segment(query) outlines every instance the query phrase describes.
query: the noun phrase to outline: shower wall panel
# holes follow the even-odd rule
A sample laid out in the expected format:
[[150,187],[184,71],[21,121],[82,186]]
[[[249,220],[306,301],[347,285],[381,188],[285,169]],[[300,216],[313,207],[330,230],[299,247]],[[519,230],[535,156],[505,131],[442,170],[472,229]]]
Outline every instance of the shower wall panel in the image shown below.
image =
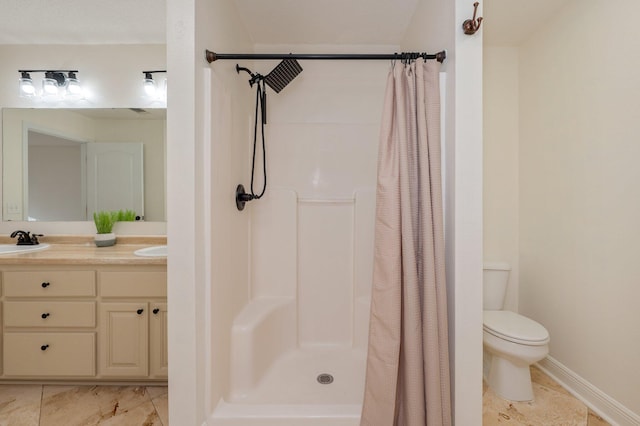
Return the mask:
[[298,337],[300,346],[333,344],[350,345],[352,337],[353,281],[353,201],[338,201],[300,200],[298,207],[298,244],[299,260],[298,289]]
[[295,190],[301,198],[327,199],[344,198],[352,198],[356,188],[375,187],[376,173],[377,149],[379,124],[361,123],[346,124],[340,123],[290,123],[286,124],[274,123],[268,126],[267,145],[269,181],[270,188],[285,188]]
[[[323,346],[365,347],[367,338],[373,258],[373,232],[378,138],[388,63],[306,61],[302,64],[304,71],[279,94],[268,91],[268,122],[265,128],[268,184],[266,194],[262,199],[249,203],[251,211],[251,299],[286,298],[296,305],[296,336],[300,347]],[[259,166],[255,174],[254,188],[262,187],[262,172]],[[276,65],[260,62],[255,65],[259,73]],[[262,164],[258,156],[255,164]]]
[[294,298],[296,294],[297,270],[297,194],[290,190],[269,190],[261,200],[253,204],[251,212],[251,298],[270,297],[283,297]]

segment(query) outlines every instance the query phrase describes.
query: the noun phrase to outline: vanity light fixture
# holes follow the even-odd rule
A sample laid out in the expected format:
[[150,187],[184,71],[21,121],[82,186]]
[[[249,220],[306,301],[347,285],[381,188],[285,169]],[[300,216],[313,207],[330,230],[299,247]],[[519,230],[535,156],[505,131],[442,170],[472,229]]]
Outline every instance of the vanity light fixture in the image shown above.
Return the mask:
[[42,90],[40,94],[42,98],[49,100],[58,100],[65,99],[74,100],[83,99],[82,88],[77,78],[78,70],[19,70],[21,77],[19,80],[20,97],[34,97],[37,95],[35,86],[29,73],[44,73],[44,77],[42,80]]
[[146,95],[151,98],[155,98],[162,97],[166,96],[166,77],[160,90],[156,82],[153,78],[152,74],[157,73],[166,73],[166,70],[156,70],[154,71],[141,71],[144,75],[143,84],[144,90]]

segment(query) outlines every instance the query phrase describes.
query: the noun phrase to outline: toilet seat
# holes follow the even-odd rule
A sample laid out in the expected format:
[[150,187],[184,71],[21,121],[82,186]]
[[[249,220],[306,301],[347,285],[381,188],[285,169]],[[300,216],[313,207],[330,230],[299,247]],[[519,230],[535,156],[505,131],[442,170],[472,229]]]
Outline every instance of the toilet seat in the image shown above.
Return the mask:
[[531,319],[510,311],[498,310],[492,311],[483,311],[483,330],[499,338],[512,342],[525,345],[535,346],[546,345],[549,341],[549,332],[540,324]]

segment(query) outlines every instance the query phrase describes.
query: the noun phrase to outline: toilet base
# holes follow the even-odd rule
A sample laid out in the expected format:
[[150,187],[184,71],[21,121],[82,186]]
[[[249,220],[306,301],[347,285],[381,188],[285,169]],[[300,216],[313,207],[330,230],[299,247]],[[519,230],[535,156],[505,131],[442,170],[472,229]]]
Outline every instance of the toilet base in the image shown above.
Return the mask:
[[521,364],[517,365],[509,360],[493,354],[489,371],[488,384],[498,396],[511,401],[531,401],[534,399],[529,364]]

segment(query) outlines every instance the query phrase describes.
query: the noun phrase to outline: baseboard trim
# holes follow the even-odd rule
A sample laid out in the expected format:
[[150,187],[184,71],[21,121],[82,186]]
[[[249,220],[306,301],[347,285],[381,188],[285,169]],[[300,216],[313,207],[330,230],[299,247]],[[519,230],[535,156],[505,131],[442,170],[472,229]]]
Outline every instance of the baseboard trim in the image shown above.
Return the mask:
[[552,357],[549,356],[537,363],[538,367],[568,390],[573,395],[584,403],[605,420],[615,426],[636,426],[640,425],[640,416],[606,394]]

